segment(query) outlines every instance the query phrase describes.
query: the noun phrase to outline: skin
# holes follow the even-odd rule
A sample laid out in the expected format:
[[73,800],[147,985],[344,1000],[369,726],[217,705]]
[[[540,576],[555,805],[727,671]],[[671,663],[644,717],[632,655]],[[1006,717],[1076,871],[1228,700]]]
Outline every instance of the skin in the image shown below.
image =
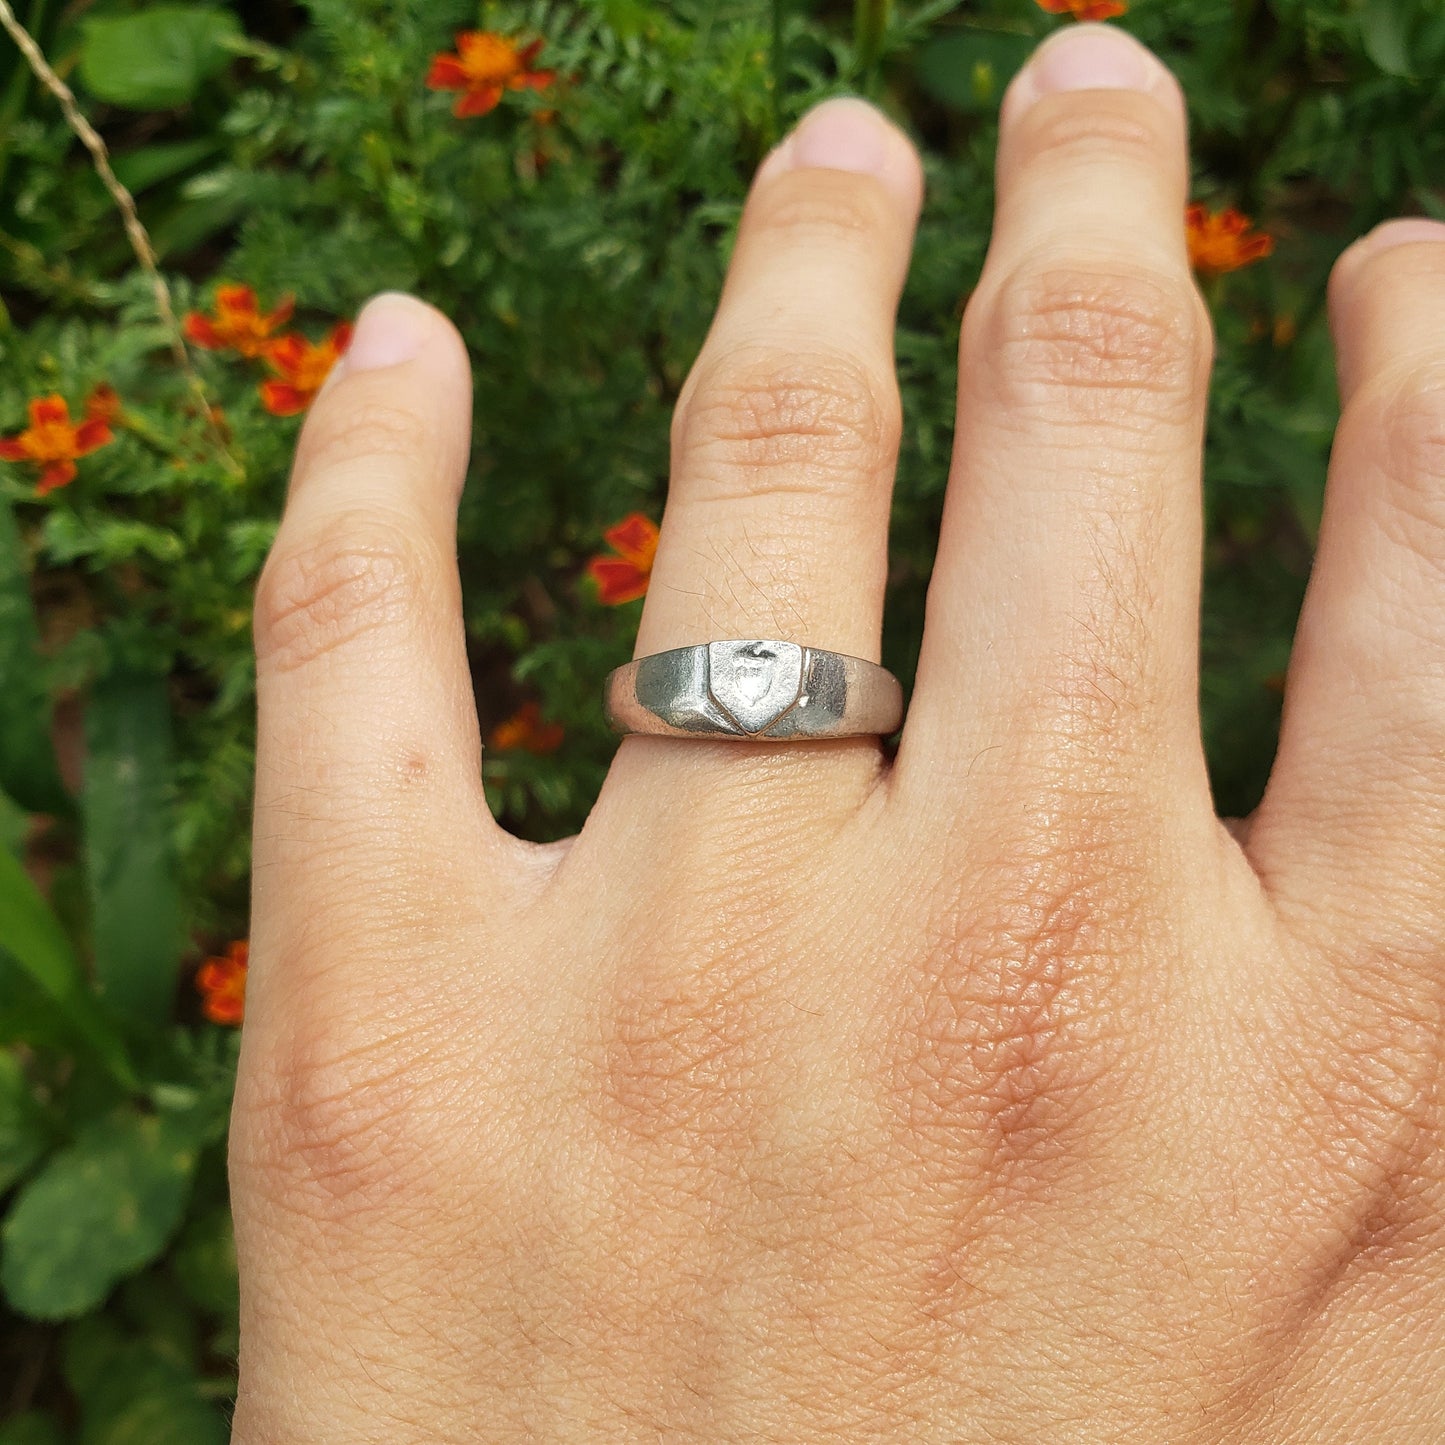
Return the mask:
[[[1201,749],[1196,695],[1201,443],[1212,335],[1185,258],[1185,116],[1176,83],[1145,52],[1090,25],[1044,47],[1004,102],[995,236],[963,325],[957,439],[915,693],[894,762],[869,738],[796,746],[625,739],[581,835],[546,847],[510,838],[486,811],[454,562],[454,513],[469,442],[467,358],[448,322],[416,301],[381,297],[306,422],[284,522],[257,597],[260,714],[252,971],[233,1131],[233,1190],[243,1289],[238,1445],[495,1441],[1437,1442],[1445,1409],[1445,626],[1445,228],[1393,222],[1352,246],[1336,267],[1330,297],[1344,403],[1317,560],[1290,669],[1279,757],[1257,813],[1226,825],[1214,815]],[[676,411],[673,477],[637,655],[715,638],[775,635],[877,658],[898,412],[890,343],[922,182],[907,140],[859,102],[815,111],[759,172],[715,322]]]

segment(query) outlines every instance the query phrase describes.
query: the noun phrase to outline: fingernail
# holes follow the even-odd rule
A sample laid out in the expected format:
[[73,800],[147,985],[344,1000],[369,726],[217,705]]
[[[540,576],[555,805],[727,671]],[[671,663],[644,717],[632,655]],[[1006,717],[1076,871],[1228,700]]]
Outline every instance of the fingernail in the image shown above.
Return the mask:
[[401,293],[381,293],[367,302],[358,316],[350,345],[331,375],[344,370],[349,373],[393,366],[410,360],[418,355],[425,343],[432,325],[429,309],[414,298]]
[[805,114],[795,129],[764,162],[759,175],[769,175],[791,169],[814,167],[877,175],[888,173],[892,162],[890,129],[881,115],[868,103],[847,96],[824,101]]
[[1103,89],[1150,91],[1169,75],[1162,63],[1145,47],[1127,33],[1106,24],[1084,22],[1054,33],[1038,47],[1011,87],[1011,107],[1017,111],[1044,95],[1080,90]]
[[1360,258],[1395,246],[1412,243],[1445,241],[1445,223],[1421,217],[1409,217],[1390,220],[1379,224],[1351,248],[1355,257]]

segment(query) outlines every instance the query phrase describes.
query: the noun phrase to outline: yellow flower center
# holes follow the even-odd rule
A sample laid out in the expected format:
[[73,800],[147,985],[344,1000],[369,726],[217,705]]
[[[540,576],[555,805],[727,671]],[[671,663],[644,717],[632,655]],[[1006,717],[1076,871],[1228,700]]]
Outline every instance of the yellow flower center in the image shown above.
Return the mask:
[[461,58],[467,76],[476,85],[503,85],[524,70],[516,47],[510,40],[492,33],[484,32],[469,37],[462,49]]
[[25,438],[27,449],[37,461],[57,461],[73,459],[76,454],[74,426],[69,422],[56,419],[44,421],[28,430]]

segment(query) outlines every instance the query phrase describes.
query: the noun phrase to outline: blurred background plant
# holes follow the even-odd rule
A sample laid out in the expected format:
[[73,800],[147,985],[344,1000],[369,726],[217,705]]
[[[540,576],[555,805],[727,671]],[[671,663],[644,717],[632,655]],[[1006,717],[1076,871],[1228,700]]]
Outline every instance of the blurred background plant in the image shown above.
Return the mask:
[[466,616],[492,803],[514,831],[544,839],[579,827],[613,750],[596,705],[603,673],[629,656],[665,489],[668,413],[707,324],[751,168],[806,106],[839,89],[871,94],[920,140],[931,187],[897,339],[907,427],[897,485],[885,660],[907,681],[913,668],[949,450],[957,327],[988,237],[996,108],[1003,87],[1039,37],[1054,27],[1113,15],[1170,61],[1190,96],[1195,171],[1190,243],[1219,336],[1207,451],[1203,709],[1219,809],[1247,813],[1269,768],[1292,626],[1309,565],[1336,402],[1323,306],[1328,265],[1347,241],[1387,215],[1445,211],[1445,14],[1434,0],[553,0],[236,0],[230,4],[22,0],[17,17],[94,123],[147,228],[187,343],[186,363],[115,202],[50,91],[17,46],[0,40],[0,969],[0,1445],[200,1445],[223,1440],[234,1377],[236,1282],[224,1182],[225,1125],[244,996],[252,687],[249,595],[276,524],[299,418],[347,337],[346,319],[377,289],[413,289],[457,320],[476,362],[475,453],[460,525]]

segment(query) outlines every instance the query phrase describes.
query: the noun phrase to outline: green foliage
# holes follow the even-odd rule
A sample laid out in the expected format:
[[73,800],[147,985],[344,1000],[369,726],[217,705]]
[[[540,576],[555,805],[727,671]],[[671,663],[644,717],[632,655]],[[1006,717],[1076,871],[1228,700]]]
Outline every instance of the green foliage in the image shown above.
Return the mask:
[[[1007,81],[1054,20],[1030,0],[576,0],[307,0],[303,7],[26,0],[19,13],[97,123],[154,239],[178,310],[209,309],[218,282],[252,284],[266,307],[294,295],[297,328],[313,338],[383,287],[415,289],[456,319],[475,359],[475,450],[459,524],[466,625],[484,731],[531,699],[566,732],[558,752],[487,750],[487,794],[510,828],[539,839],[578,828],[613,749],[596,706],[601,677],[629,655],[639,607],[602,607],[584,573],[605,527],[634,509],[658,517],[666,485],[668,416],[709,321],[751,171],[786,125],[825,94],[859,89],[879,99],[920,141],[930,186],[896,341],[906,420],[894,505],[885,661],[911,678],[951,444],[959,302],[976,281],[988,236],[997,105]],[[112,442],[80,460],[77,479],[42,498],[33,467],[0,463],[0,1349],[0,1377],[23,1382],[0,1401],[0,1445],[222,1440],[234,1374],[236,1271],[224,1186],[224,1131],[237,1037],[202,1021],[187,978],[202,957],[245,935],[254,690],[249,645],[250,594],[273,534],[298,423],[268,415],[256,390],[265,368],[230,354],[194,353],[216,420],[180,372],[112,200],[29,68],[8,45],[0,59],[0,434],[20,431],[29,399],[59,392],[77,417],[95,385],[113,385],[123,405]],[[1213,783],[1223,813],[1249,811],[1270,763],[1292,627],[1309,565],[1336,402],[1324,310],[1327,269],[1340,248],[1368,225],[1400,211],[1445,214],[1445,15],[1433,0],[1138,0],[1123,22],[1171,62],[1189,93],[1196,198],[1242,207],[1278,238],[1268,262],[1207,284],[1219,345],[1207,440],[1203,712]],[[541,61],[560,77],[547,92],[510,92],[491,115],[465,120],[423,82],[432,56],[476,25],[546,41]]]
[[100,1303],[115,1283],[156,1258],[181,1219],[196,1161],[196,1145],[176,1119],[122,1112],[93,1121],[22,1188],[4,1223],[0,1281],[11,1304],[36,1319],[62,1319],[77,1316]]
[[86,91],[95,99],[137,110],[158,110],[193,102],[204,83],[226,67],[241,33],[239,24],[229,12],[205,6],[158,6],[133,15],[95,16],[84,21],[79,73]]

